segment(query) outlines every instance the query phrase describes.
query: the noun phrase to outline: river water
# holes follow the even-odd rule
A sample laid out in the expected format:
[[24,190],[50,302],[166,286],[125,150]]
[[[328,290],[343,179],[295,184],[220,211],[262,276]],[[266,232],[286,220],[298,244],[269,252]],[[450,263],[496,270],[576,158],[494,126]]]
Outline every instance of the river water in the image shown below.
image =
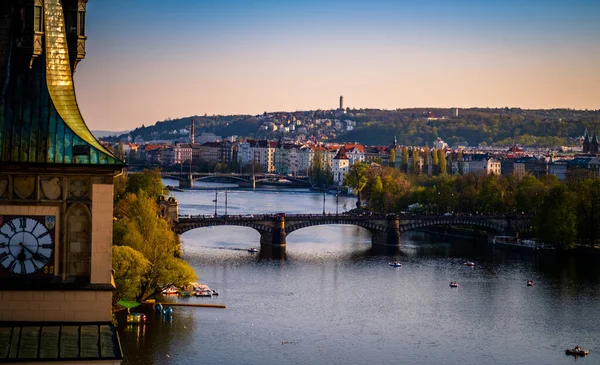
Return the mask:
[[[376,255],[371,252],[370,233],[360,227],[331,225],[305,228],[287,235],[286,257],[272,257],[246,251],[251,247],[260,247],[258,233],[249,228],[228,226],[195,229],[182,235],[184,257],[194,267],[202,282],[219,292],[219,297],[170,299],[192,303],[219,303],[227,305],[227,309],[175,307],[172,318],[150,315],[150,323],[143,326],[119,326],[126,364],[376,364],[392,362],[406,364],[566,364],[574,360],[563,353],[566,348],[578,345],[590,349],[589,357],[576,359],[583,364],[600,364],[600,259],[587,257],[564,258],[495,251],[482,242],[436,238],[420,233],[403,235],[401,252],[391,255]],[[323,213],[323,195],[303,190],[233,190],[228,192],[228,214],[269,213]],[[180,203],[180,214],[214,214],[214,190],[192,190],[174,194]],[[353,208],[356,198],[340,197],[337,206],[340,212]],[[325,203],[325,211],[335,213],[336,197],[328,194]],[[218,191],[217,214],[224,214],[224,191]],[[399,268],[389,267],[388,262],[396,258],[404,265]],[[466,259],[476,262],[475,268],[463,266]],[[459,288],[449,288],[449,281],[458,281]],[[533,287],[525,286],[528,279],[536,281]]]

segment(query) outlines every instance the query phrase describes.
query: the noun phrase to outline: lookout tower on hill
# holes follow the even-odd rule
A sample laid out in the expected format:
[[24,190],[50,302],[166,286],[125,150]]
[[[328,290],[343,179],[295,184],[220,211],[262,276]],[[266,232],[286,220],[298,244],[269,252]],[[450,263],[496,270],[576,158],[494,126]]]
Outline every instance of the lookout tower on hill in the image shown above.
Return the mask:
[[72,75],[77,65],[85,56],[85,21],[87,0],[3,0],[0,4],[0,362],[63,362],[67,357],[70,364],[101,362],[119,363],[122,357],[116,331],[111,322],[112,291],[114,287],[111,271],[113,200],[113,179],[125,166],[94,137],[85,123],[77,104]]

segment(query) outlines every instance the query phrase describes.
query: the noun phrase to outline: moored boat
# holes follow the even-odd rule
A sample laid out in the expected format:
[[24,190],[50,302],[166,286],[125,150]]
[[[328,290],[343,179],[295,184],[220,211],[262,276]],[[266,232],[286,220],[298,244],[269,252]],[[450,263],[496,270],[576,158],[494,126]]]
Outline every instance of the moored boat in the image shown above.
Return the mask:
[[464,266],[473,267],[475,266],[475,263],[471,261],[468,261],[463,263]]
[[249,248],[248,251],[248,252],[253,253],[259,252],[258,251],[256,248],[252,247],[253,248]]
[[169,295],[177,294],[178,292],[178,288],[172,285],[162,290],[162,294]]
[[534,285],[534,281],[532,280],[528,280],[527,282],[527,286],[532,286]]
[[392,262],[389,262],[389,266],[396,267],[401,267],[402,265],[402,264],[396,261]]
[[450,282],[450,285],[448,285],[452,288],[454,288],[458,287],[458,283],[456,282]]

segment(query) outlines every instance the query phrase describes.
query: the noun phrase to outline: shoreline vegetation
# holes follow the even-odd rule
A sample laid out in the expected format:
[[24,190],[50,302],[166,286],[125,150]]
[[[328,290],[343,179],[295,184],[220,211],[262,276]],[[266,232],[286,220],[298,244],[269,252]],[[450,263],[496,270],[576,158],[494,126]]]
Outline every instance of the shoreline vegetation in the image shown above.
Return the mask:
[[163,289],[173,285],[181,288],[188,283],[197,281],[197,276],[193,269],[181,256],[181,244],[170,223],[160,217],[157,200],[165,191],[159,168],[129,175],[116,177],[114,185],[113,253],[113,266],[116,288],[113,295],[113,307],[117,307],[120,300],[142,302],[161,293]]
[[[521,176],[483,175],[448,175],[444,169],[433,168],[433,176],[405,173],[395,168],[372,164],[356,163],[351,166],[344,183],[358,195],[358,207],[378,213],[390,213],[413,212],[423,214],[458,214],[469,215],[486,214],[523,215],[532,217],[532,224],[526,232],[521,232],[523,237],[533,238],[564,251],[568,251],[581,246],[596,247],[600,238],[600,179],[582,175],[570,175],[566,182],[562,182],[552,175],[537,178],[530,175]],[[437,159],[431,159],[432,166],[444,166]]]

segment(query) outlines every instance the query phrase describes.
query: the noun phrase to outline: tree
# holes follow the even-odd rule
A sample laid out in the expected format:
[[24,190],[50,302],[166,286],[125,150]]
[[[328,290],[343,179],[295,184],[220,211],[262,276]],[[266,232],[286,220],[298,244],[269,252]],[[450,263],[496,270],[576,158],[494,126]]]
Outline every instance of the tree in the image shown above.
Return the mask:
[[549,193],[543,204],[540,212],[535,218],[538,236],[543,242],[552,244],[563,249],[569,249],[574,247],[577,234],[576,197],[574,193],[569,191],[565,185],[561,184],[552,188]]
[[411,172],[416,175],[417,174],[419,173],[418,169],[419,155],[419,151],[417,147],[414,147],[412,150],[412,155]]
[[383,186],[381,178],[378,174],[374,179],[371,185],[370,192],[369,202],[369,206],[373,211],[382,212],[385,210],[385,206]]
[[447,166],[445,150],[443,149],[438,149],[437,151],[439,156],[438,157],[438,170],[440,175],[445,175],[447,172]]
[[310,167],[308,173],[310,180],[314,185],[321,187],[325,187],[329,185],[333,182],[333,175],[329,158],[329,153],[325,150],[326,151],[318,150],[314,151],[314,152]]
[[401,169],[403,172],[407,172],[408,170],[409,156],[408,147],[404,146],[401,149]]
[[162,176],[159,168],[145,170],[140,173],[133,173],[128,175],[127,180],[126,192],[136,194],[143,190],[150,198],[157,199],[159,195],[163,194],[165,188],[162,182]]
[[432,169],[433,175],[438,175],[439,173],[439,157],[438,150],[435,148],[433,148],[432,151]]
[[142,281],[150,265],[149,261],[139,252],[128,246],[113,246],[112,251],[112,265],[114,272],[114,277],[116,288],[113,294],[113,303],[125,299],[136,299],[140,297]]
[[359,162],[355,162],[350,168],[348,173],[345,177],[344,181],[344,185],[353,188],[356,192],[358,198],[357,207],[360,208],[361,206],[361,193],[363,189],[364,189],[368,182],[368,172],[369,168],[366,164]]
[[577,208],[578,226],[577,230],[579,240],[584,242],[594,247],[600,235],[600,179],[588,179],[577,183],[573,188],[577,198],[576,202]]
[[430,152],[428,146],[425,146],[423,151],[424,161],[424,165],[425,174],[429,174],[429,168]]
[[115,215],[117,219],[114,224],[114,244],[120,246],[127,246],[142,254],[149,263],[149,268],[142,277],[138,299],[143,300],[158,293],[165,287],[169,285],[182,285],[195,280],[196,276],[191,268],[183,267],[184,262],[175,258],[181,253],[177,237],[166,221],[158,217],[158,207],[154,199],[147,195],[144,191],[140,191],[138,195],[130,193],[120,200],[115,209]]
[[395,167],[396,159],[396,150],[395,148],[391,148],[390,151],[389,159],[389,163],[390,167]]

